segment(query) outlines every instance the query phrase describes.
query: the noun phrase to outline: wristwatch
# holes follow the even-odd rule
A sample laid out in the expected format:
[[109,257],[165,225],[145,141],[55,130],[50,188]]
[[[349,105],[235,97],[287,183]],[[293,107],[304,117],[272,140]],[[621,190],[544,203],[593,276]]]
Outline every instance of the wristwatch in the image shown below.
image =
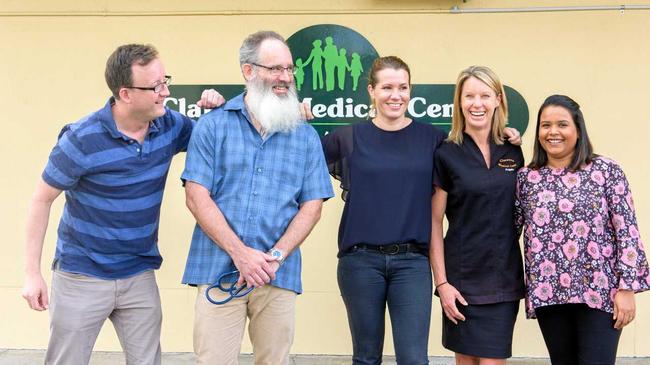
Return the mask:
[[273,248],[267,253],[270,255],[280,264],[281,267],[284,262],[285,260],[284,252],[279,249],[275,248]]

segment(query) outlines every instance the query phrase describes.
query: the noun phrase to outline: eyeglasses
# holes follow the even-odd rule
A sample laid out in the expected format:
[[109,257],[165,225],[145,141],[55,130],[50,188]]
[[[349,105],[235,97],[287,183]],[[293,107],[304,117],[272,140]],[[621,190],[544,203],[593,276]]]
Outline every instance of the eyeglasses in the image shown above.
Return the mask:
[[272,66],[270,67],[255,63],[250,63],[256,66],[261,67],[268,70],[271,75],[275,77],[279,76],[285,71],[292,75],[295,73],[295,67],[292,65],[287,67],[277,66]]
[[169,87],[171,84],[172,76],[166,75],[165,74],[164,81],[160,83],[159,83],[152,87],[136,87],[138,86],[125,87],[128,88],[142,90],[149,91],[153,91],[154,93],[158,93],[162,92],[164,87]]

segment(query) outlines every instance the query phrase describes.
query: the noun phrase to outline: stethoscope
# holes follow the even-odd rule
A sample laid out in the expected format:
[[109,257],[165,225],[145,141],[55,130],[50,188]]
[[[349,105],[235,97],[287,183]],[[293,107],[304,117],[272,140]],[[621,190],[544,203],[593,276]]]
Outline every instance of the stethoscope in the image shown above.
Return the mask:
[[[226,303],[235,298],[243,297],[251,292],[255,287],[247,287],[246,282],[241,286],[237,286],[236,283],[239,276],[239,270],[234,270],[236,271],[227,272],[219,276],[216,282],[206,289],[205,294],[208,301],[216,305],[221,305]],[[214,300],[209,294],[210,290],[216,288],[222,291],[230,295],[221,301]],[[225,282],[223,281],[227,279],[232,279]]]

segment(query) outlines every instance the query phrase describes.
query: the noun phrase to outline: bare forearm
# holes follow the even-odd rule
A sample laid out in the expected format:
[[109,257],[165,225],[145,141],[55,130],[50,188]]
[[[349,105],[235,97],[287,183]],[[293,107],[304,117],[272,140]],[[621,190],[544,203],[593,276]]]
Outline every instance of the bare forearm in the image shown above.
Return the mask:
[[60,195],[61,191],[49,185],[42,180],[39,180],[34,193],[30,201],[28,209],[26,225],[26,274],[41,274],[41,262],[44,240],[48,225],[51,206],[55,199]]
[[48,224],[51,201],[44,201],[41,196],[35,194],[30,203],[27,217],[26,232],[25,281],[23,286],[22,295],[32,309],[39,311],[47,310],[49,303],[49,298],[46,284],[41,271],[41,262],[44,239]]
[[320,219],[322,207],[322,200],[319,199],[306,202],[302,205],[294,218],[293,218],[285,232],[275,245],[275,248],[279,249],[288,255],[306,239],[319,219]]
[[434,276],[434,280],[437,286],[447,281],[444,257],[443,226],[443,219],[446,209],[447,193],[441,189],[437,187],[432,198],[432,220],[430,252],[430,261]]
[[211,198],[207,189],[201,187],[196,184],[188,182],[186,188],[186,205],[193,215],[201,228],[210,239],[223,249],[232,257],[237,250],[241,249],[244,244],[235,233],[226,221],[225,217],[215,202]]
[[437,223],[433,221],[432,230],[432,235],[430,249],[430,261],[434,277],[434,281],[437,285],[446,281],[447,281],[445,264],[444,261],[444,245],[442,237],[442,222]]
[[51,205],[34,199],[30,203],[27,219],[26,230],[26,244],[25,251],[26,263],[25,270],[27,274],[41,274],[41,262],[43,245],[49,219],[49,214]]

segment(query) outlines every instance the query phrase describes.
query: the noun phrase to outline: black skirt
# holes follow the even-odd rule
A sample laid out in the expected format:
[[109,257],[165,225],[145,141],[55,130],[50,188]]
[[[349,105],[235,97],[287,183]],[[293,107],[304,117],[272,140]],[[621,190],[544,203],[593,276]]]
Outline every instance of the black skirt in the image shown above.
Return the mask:
[[443,314],[442,344],[447,349],[460,354],[484,358],[504,359],[512,356],[512,341],[514,326],[519,308],[519,301],[481,305],[471,305],[465,306],[457,304],[459,310],[465,317],[465,321],[458,321],[458,325],[452,322]]

